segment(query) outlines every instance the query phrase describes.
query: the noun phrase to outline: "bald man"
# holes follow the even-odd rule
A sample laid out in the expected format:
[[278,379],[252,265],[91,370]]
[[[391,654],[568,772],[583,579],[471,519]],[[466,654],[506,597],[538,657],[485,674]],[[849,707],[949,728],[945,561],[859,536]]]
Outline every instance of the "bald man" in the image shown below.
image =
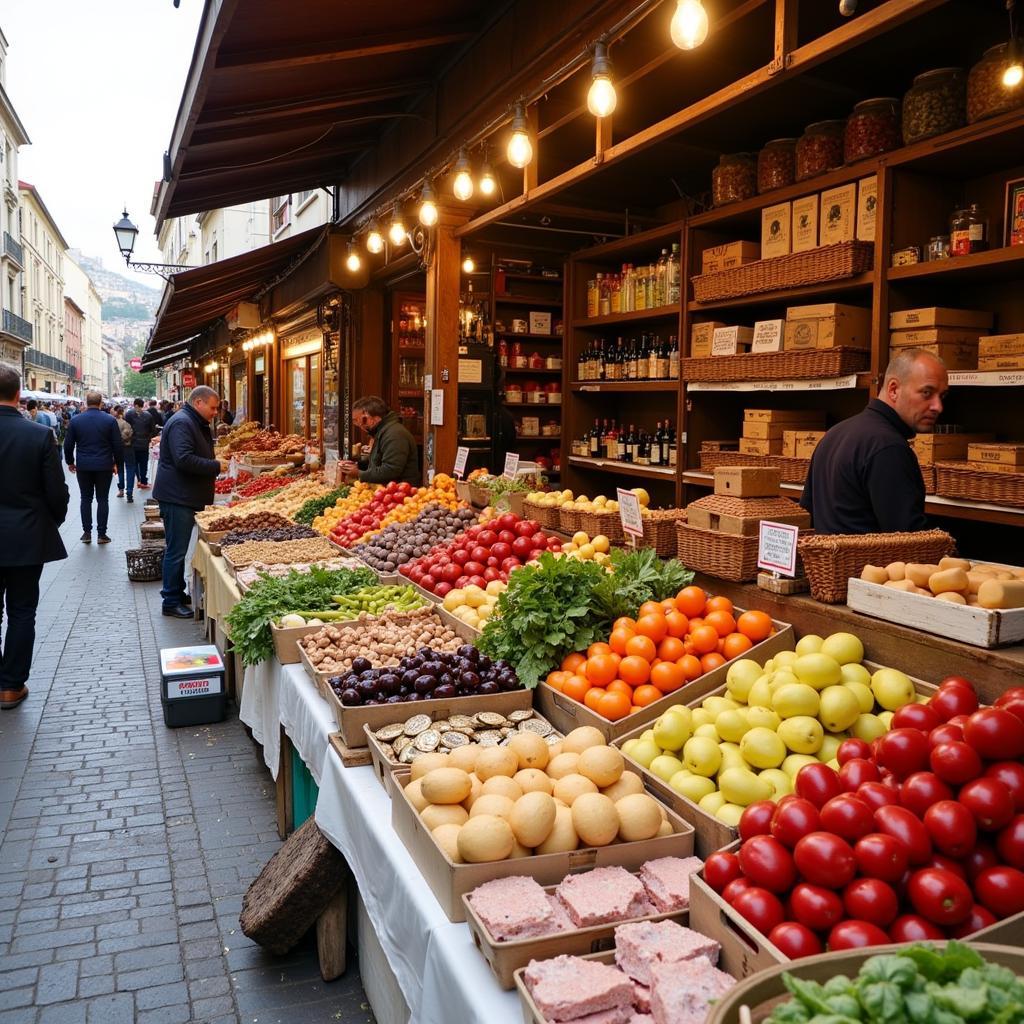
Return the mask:
[[887,367],[880,397],[871,400],[865,410],[831,428],[814,451],[800,503],[811,515],[813,529],[822,534],[857,534],[928,529],[924,511],[925,491],[920,466],[908,442],[918,433],[932,433],[949,389],[946,369],[942,361],[921,349],[906,349],[894,356]]

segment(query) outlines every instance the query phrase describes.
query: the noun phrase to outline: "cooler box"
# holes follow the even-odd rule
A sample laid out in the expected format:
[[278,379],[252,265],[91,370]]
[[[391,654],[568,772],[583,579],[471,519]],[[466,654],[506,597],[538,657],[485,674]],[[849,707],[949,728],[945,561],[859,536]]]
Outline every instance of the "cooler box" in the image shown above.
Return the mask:
[[224,720],[226,700],[224,660],[215,645],[194,645],[160,650],[161,673],[161,699],[166,726],[174,728],[214,723]]

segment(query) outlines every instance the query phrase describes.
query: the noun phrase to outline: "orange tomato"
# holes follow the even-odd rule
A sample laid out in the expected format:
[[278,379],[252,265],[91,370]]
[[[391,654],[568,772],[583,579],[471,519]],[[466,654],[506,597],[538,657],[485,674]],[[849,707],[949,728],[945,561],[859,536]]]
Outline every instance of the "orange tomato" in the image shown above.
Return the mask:
[[573,653],[566,656],[559,667],[563,670],[571,673],[576,672],[580,665],[582,665],[586,659],[584,655],[580,653]]
[[706,603],[706,611],[710,612],[715,611],[724,611],[733,614],[733,603],[729,598],[722,596],[716,596],[708,599]]
[[735,632],[724,638],[722,653],[729,661],[741,655],[752,647],[752,641],[742,633]]
[[745,611],[737,618],[736,629],[755,643],[762,641],[770,635],[773,629],[771,617],[764,611]]
[[716,650],[719,638],[717,631],[711,625],[701,625],[696,629],[691,631],[690,640],[696,653],[703,655],[707,654]]
[[546,680],[548,684],[557,690],[561,691],[565,682],[572,674],[557,670],[549,673]]
[[723,653],[724,649],[724,645],[725,641],[724,638],[720,637],[717,644],[716,649],[717,653]]
[[687,681],[692,681],[704,673],[699,659],[693,653],[688,653],[677,663],[682,670]]
[[677,610],[675,600],[674,598],[667,598],[659,602],[663,612],[666,616],[669,612],[673,612]]
[[627,653],[626,648],[627,643],[636,635],[634,631],[626,628],[615,628],[610,635],[610,646],[613,652],[623,657]]
[[643,603],[638,611],[637,618],[638,624],[641,617],[649,615],[664,615],[664,610],[658,602],[652,601],[648,601]]
[[651,667],[648,660],[642,657],[631,655],[624,658],[619,666],[619,677],[631,686],[638,686],[646,683],[650,676]]
[[628,716],[632,705],[630,696],[617,692],[606,692],[597,700],[595,709],[598,714],[611,721],[617,721]]
[[632,705],[630,709],[630,715],[631,715],[644,709],[637,705]]
[[618,658],[609,651],[609,653],[597,653],[588,658],[585,675],[588,681],[594,686],[603,687],[610,683],[616,678],[618,666]]
[[637,687],[633,695],[633,699],[635,704],[641,707],[645,707],[661,698],[664,694],[656,686],[647,684]]
[[736,623],[734,618],[730,612],[722,610],[714,610],[705,615],[704,622],[714,628],[720,637],[724,637],[736,630]]
[[635,632],[636,624],[636,620],[627,616],[624,616],[617,619],[613,624],[613,629],[620,629],[624,628]]
[[685,653],[685,648],[682,640],[668,635],[659,645],[657,651],[658,656],[662,661],[671,662],[677,662]]
[[610,646],[606,643],[594,643],[589,646],[587,650],[587,655],[588,659],[593,657],[596,655],[606,655],[612,653]]
[[640,617],[637,622],[637,633],[652,640],[656,644],[661,642],[669,632],[665,615],[660,612],[656,614],[646,614]]
[[698,586],[689,586],[682,589],[676,596],[676,603],[678,610],[690,617],[698,616],[704,611],[706,600],[706,593]]
[[597,711],[597,706],[601,699],[607,695],[607,691],[599,687],[591,687],[584,696],[584,704],[593,711]]
[[704,624],[704,618],[699,616],[689,618],[689,627],[690,633]]
[[685,614],[674,610],[666,615],[666,620],[668,635],[672,637],[681,638],[685,637],[689,630],[689,620]]
[[700,663],[703,671],[708,672],[727,663],[723,655],[717,652],[713,652],[704,655],[701,659]]
[[638,634],[626,642],[626,655],[637,656],[644,658],[647,662],[651,662],[657,655],[657,650],[654,641],[647,637]]
[[571,675],[564,683],[562,687],[562,692],[571,699],[576,701],[583,702],[587,692],[591,689],[591,685],[587,679],[578,675]]
[[681,687],[686,680],[683,668],[679,665],[672,662],[664,661],[652,669],[651,676],[651,684],[656,687],[663,693],[673,692]]
[[633,691],[633,687],[621,679],[617,678],[607,685],[606,690],[610,693],[612,692],[623,693],[631,698]]

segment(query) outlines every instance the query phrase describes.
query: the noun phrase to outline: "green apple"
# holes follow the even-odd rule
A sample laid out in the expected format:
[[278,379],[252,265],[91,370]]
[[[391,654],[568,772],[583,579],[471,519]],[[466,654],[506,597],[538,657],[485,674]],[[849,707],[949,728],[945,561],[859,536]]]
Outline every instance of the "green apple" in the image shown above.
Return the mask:
[[653,738],[649,739],[641,738],[635,741],[636,745],[628,756],[641,765],[646,768],[650,768],[651,764],[655,758],[659,756],[662,752]]
[[692,732],[692,716],[689,708],[680,706],[671,709],[663,714],[655,724],[653,731],[654,741],[664,750],[680,751]]

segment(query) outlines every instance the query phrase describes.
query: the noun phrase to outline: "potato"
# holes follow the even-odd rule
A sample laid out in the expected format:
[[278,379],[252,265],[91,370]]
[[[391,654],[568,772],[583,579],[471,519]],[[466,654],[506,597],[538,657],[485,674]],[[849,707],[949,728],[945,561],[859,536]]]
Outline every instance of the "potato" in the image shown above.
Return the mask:
[[911,563],[906,563],[906,579],[910,580],[915,586],[922,587],[927,587],[929,578],[932,574],[938,571],[938,566],[933,564]]
[[886,572],[889,580],[897,581],[905,579],[906,575],[906,562],[891,562],[886,567]]
[[996,579],[985,581],[978,590],[978,602],[981,607],[992,609],[1010,609],[1024,607],[1024,580],[1001,581]]
[[890,578],[885,568],[872,565],[866,565],[862,570],[860,578],[866,581],[878,584],[885,584]]
[[936,599],[951,603],[963,605],[967,605],[968,601],[963,594],[955,591],[946,591],[935,595]]
[[958,568],[967,572],[971,570],[972,565],[969,560],[948,556],[940,559],[938,565],[940,570]]
[[969,584],[967,573],[962,567],[953,567],[934,572],[929,576],[927,584],[929,590],[936,595],[948,592],[964,592],[968,590]]
[[917,588],[911,580],[907,579],[891,580],[882,585],[895,590],[899,590],[905,592],[915,592]]

